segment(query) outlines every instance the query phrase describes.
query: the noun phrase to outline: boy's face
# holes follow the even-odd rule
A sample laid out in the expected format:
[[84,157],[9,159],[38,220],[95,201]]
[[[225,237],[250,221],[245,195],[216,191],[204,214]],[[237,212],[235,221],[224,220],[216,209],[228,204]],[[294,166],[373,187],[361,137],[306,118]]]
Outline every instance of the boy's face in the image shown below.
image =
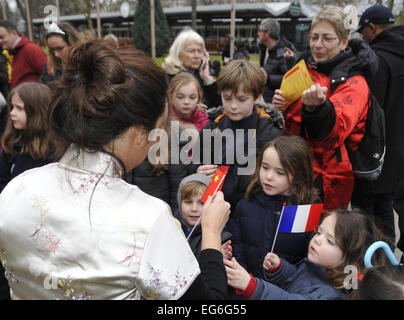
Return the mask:
[[199,218],[200,218],[202,211],[203,204],[201,200],[203,194],[201,193],[197,195],[187,199],[183,199],[181,203],[182,213],[182,215],[185,221],[191,226],[193,226],[197,224]]
[[260,96],[256,100],[252,93],[248,93],[244,92],[243,84],[241,84],[236,92],[235,96],[231,90],[225,90],[221,92],[222,102],[224,109],[228,116],[232,121],[239,121],[247,117],[253,112],[254,104],[259,102]]

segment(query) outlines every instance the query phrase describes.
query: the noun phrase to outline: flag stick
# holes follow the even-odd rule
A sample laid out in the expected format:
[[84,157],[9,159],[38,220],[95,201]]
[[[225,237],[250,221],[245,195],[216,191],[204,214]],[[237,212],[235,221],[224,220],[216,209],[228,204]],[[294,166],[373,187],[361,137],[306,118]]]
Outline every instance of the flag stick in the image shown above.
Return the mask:
[[[200,222],[201,218],[201,216],[200,216],[197,221],[197,223],[196,223],[187,237],[186,240],[188,240],[196,227]],[[212,197],[213,198],[214,198],[225,177],[227,176],[225,175],[224,175],[221,180],[216,189]]]
[[285,204],[284,204],[282,208],[281,216],[280,216],[276,232],[273,242],[272,247],[270,252],[273,253],[273,248],[274,250],[275,243],[277,236],[281,220],[282,220],[283,212],[284,212]]

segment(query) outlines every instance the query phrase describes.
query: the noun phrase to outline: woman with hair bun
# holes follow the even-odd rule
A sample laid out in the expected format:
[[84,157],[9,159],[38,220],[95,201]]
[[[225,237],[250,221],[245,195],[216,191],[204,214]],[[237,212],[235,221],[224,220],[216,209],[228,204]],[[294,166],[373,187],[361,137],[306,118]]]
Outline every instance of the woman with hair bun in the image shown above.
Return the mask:
[[149,132],[164,122],[166,93],[165,73],[147,55],[130,48],[114,49],[101,40],[92,40],[72,48],[64,75],[55,82],[55,90],[50,109],[49,120],[59,161],[24,173],[9,183],[0,196],[0,255],[11,289],[11,299],[131,299],[226,298],[226,276],[220,249],[220,234],[227,220],[230,207],[220,192],[204,205],[202,223],[204,232],[202,246],[203,250],[198,264],[180,228],[174,220],[166,203],[143,192],[136,186],[127,184],[121,177],[142,162],[153,142],[148,140]]

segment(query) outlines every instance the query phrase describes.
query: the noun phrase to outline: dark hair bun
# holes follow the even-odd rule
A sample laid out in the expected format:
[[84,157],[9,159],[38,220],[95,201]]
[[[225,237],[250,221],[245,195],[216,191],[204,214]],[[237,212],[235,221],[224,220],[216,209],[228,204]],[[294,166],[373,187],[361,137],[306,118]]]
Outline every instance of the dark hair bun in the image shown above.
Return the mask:
[[79,44],[71,49],[69,56],[68,65],[66,71],[65,82],[73,89],[70,97],[75,103],[79,112],[86,116],[95,117],[106,117],[113,109],[116,104],[117,100],[121,100],[123,96],[122,89],[130,87],[131,81],[118,54],[113,48],[106,46],[104,40],[91,40],[81,44]]
[[79,44],[71,48],[66,68],[62,76],[57,81],[53,82],[54,92],[50,109],[50,126],[57,150],[55,158],[61,155],[71,143],[92,150],[103,150],[105,145],[133,126],[144,129],[146,133],[154,128],[157,120],[164,113],[167,87],[166,74],[155,62],[152,58],[132,47],[114,49],[103,40],[92,40],[85,43]]

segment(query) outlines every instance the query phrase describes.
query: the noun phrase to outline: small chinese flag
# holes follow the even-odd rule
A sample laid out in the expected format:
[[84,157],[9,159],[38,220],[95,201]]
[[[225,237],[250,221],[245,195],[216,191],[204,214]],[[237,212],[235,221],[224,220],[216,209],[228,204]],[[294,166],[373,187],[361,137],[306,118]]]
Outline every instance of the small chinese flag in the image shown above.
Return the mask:
[[217,193],[216,192],[221,190],[225,178],[229,168],[229,166],[219,166],[210,183],[205,191],[204,195],[203,195],[201,200],[204,205],[209,196],[213,196]]

